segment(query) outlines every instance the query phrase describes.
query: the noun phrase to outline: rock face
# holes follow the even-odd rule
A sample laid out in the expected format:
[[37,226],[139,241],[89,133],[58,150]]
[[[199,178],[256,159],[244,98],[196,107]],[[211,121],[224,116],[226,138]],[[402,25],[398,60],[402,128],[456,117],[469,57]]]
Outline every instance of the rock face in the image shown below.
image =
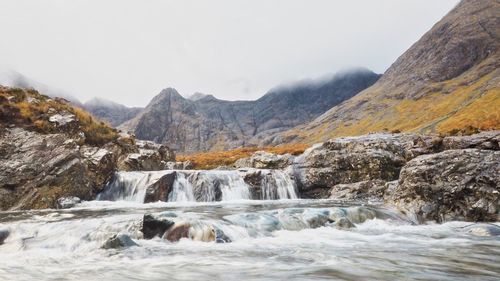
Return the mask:
[[[60,198],[78,197],[82,200],[93,200],[118,169],[131,167],[138,170],[155,170],[162,169],[165,162],[174,160],[174,154],[168,147],[137,141],[131,136],[120,136],[111,128],[102,123],[95,122],[90,115],[64,102],[50,99],[32,90],[6,88],[0,86],[0,210],[67,207],[73,203]],[[137,154],[142,155],[131,164],[126,160]]]
[[173,151],[168,147],[164,145],[160,145],[150,141],[139,141],[138,139],[135,143],[138,149],[135,151],[126,155],[127,156],[121,158],[118,164],[118,169],[124,171],[148,171],[161,170],[166,168],[167,162],[171,161],[175,159],[175,155]]
[[437,132],[444,133],[455,130],[461,130],[472,127],[484,130],[500,129],[500,118],[497,112],[500,107],[499,90],[498,86],[500,77],[500,24],[498,16],[500,12],[500,5],[499,1],[483,0],[462,1],[418,41],[399,57],[375,84],[347,101],[335,106],[311,122],[275,136],[267,140],[275,144],[290,142],[299,142],[314,143],[324,141],[333,137],[360,135],[372,132],[393,131],[429,133]]
[[358,200],[365,201],[376,201],[381,199],[384,195],[386,188],[386,182],[382,180],[369,180],[348,184],[338,184],[333,186],[330,191],[330,198],[333,199],[345,200],[354,201]]
[[500,151],[472,149],[461,149],[459,150],[450,150],[434,154],[420,156],[410,161],[402,168],[398,186],[387,195],[386,201],[416,213],[421,220],[430,220],[443,221],[455,219],[474,221],[498,221],[498,207],[500,195]]
[[354,70],[339,74],[327,81],[302,83],[293,86],[279,87],[271,90],[261,98],[255,101],[226,101],[217,99],[209,94],[196,99],[187,99],[181,96],[175,89],[169,88],[164,90],[152,100],[148,106],[136,117],[119,127],[124,130],[133,131],[138,138],[167,144],[176,150],[182,152],[189,152],[227,149],[257,143],[271,132],[282,131],[311,120],[335,105],[355,95],[362,90],[373,84],[380,76],[367,70]]
[[144,203],[147,203],[161,201],[168,201],[168,197],[173,187],[174,181],[176,180],[177,174],[175,171],[170,173],[163,176],[156,182],[150,186],[146,188],[146,193]]

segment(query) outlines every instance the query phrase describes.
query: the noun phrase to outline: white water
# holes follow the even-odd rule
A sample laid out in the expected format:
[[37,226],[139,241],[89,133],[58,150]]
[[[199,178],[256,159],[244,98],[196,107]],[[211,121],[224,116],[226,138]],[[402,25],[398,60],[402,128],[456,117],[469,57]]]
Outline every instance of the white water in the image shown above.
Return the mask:
[[278,170],[269,170],[269,173],[263,177],[261,184],[261,192],[264,200],[285,199],[297,199],[296,187],[295,183],[284,171]]
[[158,180],[169,171],[135,172],[117,172],[113,181],[108,186],[105,191],[97,196],[97,200],[106,200],[117,201],[121,200],[126,201],[144,202],[146,188]]
[[[175,173],[176,177],[172,189],[168,197],[168,202],[193,202],[232,201],[252,198],[249,185],[245,183],[242,173],[238,171],[218,171],[214,170],[206,171],[176,171],[164,170],[166,171],[148,172],[121,172],[117,173],[114,180],[106,187],[105,191],[98,196],[97,200],[126,201],[144,202],[145,195],[147,187],[158,181],[161,177],[169,173]],[[260,189],[262,194],[260,199],[268,200],[281,199],[297,199],[296,187],[294,182],[285,172],[278,170],[261,170],[266,175],[262,177]]]
[[[164,202],[145,204],[130,201],[112,202],[85,202],[71,210],[47,210],[0,213],[0,227],[9,229],[11,234],[0,248],[0,280],[295,280],[497,280],[500,273],[500,240],[498,236],[475,236],[467,229],[471,223],[457,222],[438,224],[416,225],[390,210],[343,205],[327,200],[290,200],[277,201],[185,202]],[[178,221],[187,221],[212,225],[223,231],[231,239],[231,243],[198,242],[186,239],[173,243],[157,238],[150,240],[141,239],[140,226],[144,212]],[[139,246],[129,248],[105,250],[101,248],[105,240],[117,232],[129,235]],[[320,226],[322,218],[334,219],[340,216],[350,218],[357,227],[349,229],[338,229],[334,226]]]

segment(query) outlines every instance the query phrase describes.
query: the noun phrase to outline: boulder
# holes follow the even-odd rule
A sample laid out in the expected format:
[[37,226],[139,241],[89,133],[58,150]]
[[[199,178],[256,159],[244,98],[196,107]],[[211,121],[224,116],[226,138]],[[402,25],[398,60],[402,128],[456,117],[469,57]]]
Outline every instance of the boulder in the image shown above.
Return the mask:
[[[213,226],[199,222],[190,222],[180,221],[175,223],[172,227],[167,230],[163,236],[163,238],[171,242],[176,242],[183,238],[187,238],[195,241],[210,242],[217,241],[217,237],[216,230]],[[220,243],[226,243],[222,241],[230,242],[230,239],[222,233],[218,239]],[[227,241],[223,239],[228,239]]]
[[177,176],[177,174],[174,170],[173,172],[167,174],[163,176],[157,181],[148,187],[147,187],[144,200],[144,203],[147,203],[161,201],[168,201],[168,197],[172,189]]
[[257,151],[250,157],[237,160],[234,165],[238,168],[246,168],[269,169],[283,169],[292,164],[294,158],[291,154],[287,154],[279,155],[263,151]]
[[188,160],[187,161],[179,162],[181,161],[173,162],[172,161],[166,162],[165,167],[166,170],[190,170],[194,168],[194,164],[192,161]]
[[138,244],[133,241],[128,235],[124,234],[116,234],[111,237],[107,240],[105,242],[101,247],[103,249],[114,249],[125,248],[134,246],[138,246]]
[[373,201],[383,200],[384,192],[386,188],[386,182],[381,180],[368,180],[355,183],[345,184],[339,184],[332,187],[330,191],[330,199],[348,200],[352,200]]
[[400,139],[392,135],[379,135],[375,136],[369,135],[355,138],[345,138],[333,139],[321,144],[316,145],[308,149],[301,155],[296,158],[293,164],[293,172],[297,181],[301,197],[307,197],[328,196],[328,190],[334,186],[340,184],[346,184],[372,180],[392,181],[397,179],[400,171],[410,153]]
[[167,219],[153,217],[151,214],[145,214],[143,218],[143,223],[141,231],[143,233],[143,237],[146,239],[151,239],[157,236],[162,237],[166,231],[174,225],[174,222]]
[[499,150],[500,133],[499,129],[495,131],[487,131],[481,132],[477,134],[466,136],[448,136],[443,139],[443,149],[446,150],[457,149],[476,148],[494,150]]
[[0,245],[4,243],[4,242],[10,234],[10,231],[7,229],[1,229],[0,227]]
[[62,197],[57,200],[57,208],[60,209],[66,209],[74,207],[75,205],[80,203],[81,201],[81,199],[73,196],[74,197]]
[[500,151],[473,149],[460,149],[458,150],[449,150],[434,154],[420,156],[408,162],[403,168],[397,186],[393,186],[390,192],[386,192],[385,199],[386,203],[397,206],[402,209],[415,214],[420,221],[433,220],[440,222],[451,220],[484,221],[498,221],[498,207],[500,195]]

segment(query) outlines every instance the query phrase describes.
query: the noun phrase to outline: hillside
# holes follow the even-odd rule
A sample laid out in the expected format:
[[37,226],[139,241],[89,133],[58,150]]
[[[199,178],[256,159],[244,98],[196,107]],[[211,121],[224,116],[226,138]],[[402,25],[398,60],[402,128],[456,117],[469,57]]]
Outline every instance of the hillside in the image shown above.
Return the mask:
[[289,129],[309,121],[318,116],[333,106],[352,97],[378,80],[379,75],[364,69],[357,69],[339,73],[327,80],[303,82],[293,85],[276,87],[259,99],[254,101],[230,101],[220,100],[211,95],[203,95],[197,94],[195,98],[187,99],[183,97],[173,88],[165,89],[151,101],[147,107],[136,117],[119,128],[133,131],[138,138],[164,143],[182,152],[190,152],[216,150],[223,150],[237,147],[254,145],[271,134]]
[[472,0],[461,2],[408,50],[394,62],[377,83],[349,100],[334,107],[308,124],[300,126],[276,136],[266,139],[265,144],[273,143],[302,142],[313,143],[337,136],[359,135],[371,132],[388,131],[420,132],[425,133],[447,133],[453,131],[476,129],[500,129],[500,72],[499,68],[500,2],[491,0]]

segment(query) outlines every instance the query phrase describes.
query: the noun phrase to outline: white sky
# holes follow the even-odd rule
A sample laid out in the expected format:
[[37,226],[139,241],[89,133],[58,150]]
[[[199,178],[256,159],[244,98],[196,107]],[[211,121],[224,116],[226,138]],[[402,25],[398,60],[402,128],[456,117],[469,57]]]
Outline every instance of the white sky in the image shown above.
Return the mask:
[[268,0],[219,0],[203,1],[115,0],[0,0],[0,68],[15,70],[35,80],[66,91],[85,101],[95,96],[112,100],[131,106],[143,106],[163,88],[172,86],[185,96],[197,91],[230,100],[258,98],[273,86],[298,79],[319,77],[349,67],[362,66],[381,73],[453,7],[458,0]]

